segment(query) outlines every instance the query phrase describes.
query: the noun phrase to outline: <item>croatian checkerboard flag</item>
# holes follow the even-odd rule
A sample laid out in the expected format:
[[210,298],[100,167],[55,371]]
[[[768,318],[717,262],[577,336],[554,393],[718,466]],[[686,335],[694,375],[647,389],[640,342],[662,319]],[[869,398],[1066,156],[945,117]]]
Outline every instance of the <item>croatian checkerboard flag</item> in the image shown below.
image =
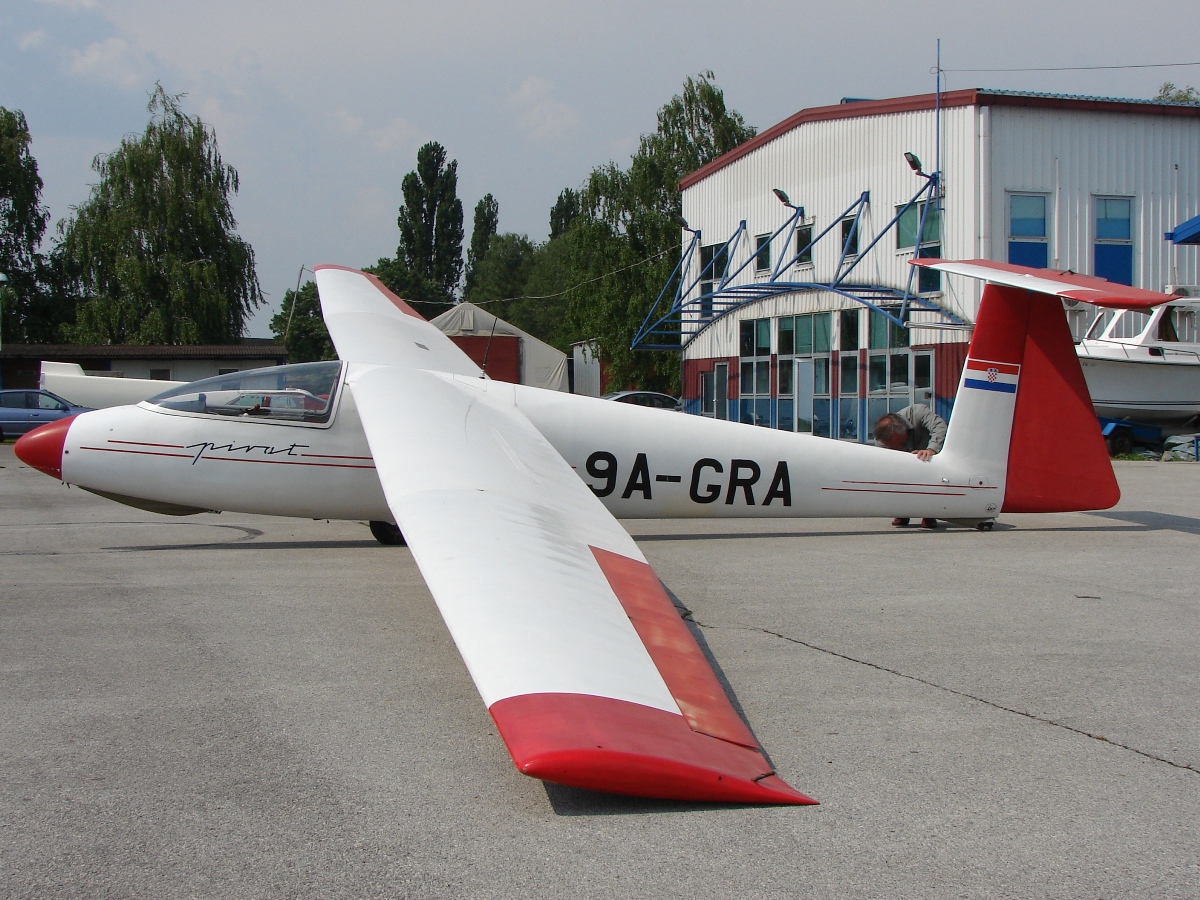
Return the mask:
[[963,386],[969,388],[1015,394],[1019,377],[1020,365],[973,359],[968,359],[965,366]]

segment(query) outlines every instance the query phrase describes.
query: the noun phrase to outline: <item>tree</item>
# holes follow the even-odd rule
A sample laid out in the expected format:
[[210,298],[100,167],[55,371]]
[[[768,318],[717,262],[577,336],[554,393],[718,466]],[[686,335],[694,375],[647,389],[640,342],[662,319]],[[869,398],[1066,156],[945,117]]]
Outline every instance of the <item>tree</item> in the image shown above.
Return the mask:
[[262,302],[251,246],[238,236],[229,198],[239,190],[238,173],[221,159],[214,132],[200,120],[183,112],[179,95],[170,95],[158,84],[147,103],[151,118],[143,135],[126,137],[114,153],[95,157],[92,167],[101,179],[62,230],[62,240],[57,252],[67,284],[77,298],[75,326],[67,330],[69,338],[80,343],[136,343],[159,344],[233,343],[242,335],[248,314]]
[[404,177],[402,184],[404,203],[399,210],[400,240],[395,260],[380,260],[374,270],[388,287],[416,305],[422,312],[438,312],[438,308],[453,301],[462,272],[463,211],[461,202],[457,197],[457,160],[446,163],[446,152],[438,142],[429,142],[420,148],[417,155],[417,169]]
[[679,260],[680,232],[675,220],[681,209],[679,179],[756,134],[737,112],[728,109],[711,71],[685,81],[683,91],[659,110],[657,131],[643,136],[627,171],[612,163],[595,168],[579,194],[580,212],[561,236],[548,242],[564,241],[562,281],[566,283],[564,328],[575,339],[595,338],[613,384],[678,391],[679,367],[677,353],[631,351],[630,343]]
[[477,268],[487,252],[490,243],[498,228],[498,203],[489,192],[475,206],[472,236],[468,251],[464,282],[464,297],[471,295],[477,276]]
[[580,213],[580,201],[579,194],[571,188],[566,188],[560,194],[550,214],[550,239],[555,238],[563,234]]
[[1178,87],[1172,82],[1167,81],[1162,84],[1154,99],[1176,102],[1200,104],[1200,92],[1194,86]]
[[37,163],[30,151],[31,138],[24,114],[19,110],[11,111],[0,106],[0,270],[9,280],[0,290],[2,313],[0,320],[0,337],[7,341],[35,342],[52,340],[61,321],[61,310],[55,308],[45,287],[45,260],[38,251],[50,216],[41,203],[42,180],[39,175]]
[[521,318],[523,300],[533,263],[535,247],[525,234],[503,233],[493,236],[486,252],[479,264],[474,285],[464,298],[472,303],[486,304],[489,311],[519,327],[525,327],[515,319]]
[[289,363],[295,363],[338,359],[337,355],[323,320],[315,282],[309,280],[298,290],[287,290],[279,312],[272,317],[269,327],[276,340],[287,346]]

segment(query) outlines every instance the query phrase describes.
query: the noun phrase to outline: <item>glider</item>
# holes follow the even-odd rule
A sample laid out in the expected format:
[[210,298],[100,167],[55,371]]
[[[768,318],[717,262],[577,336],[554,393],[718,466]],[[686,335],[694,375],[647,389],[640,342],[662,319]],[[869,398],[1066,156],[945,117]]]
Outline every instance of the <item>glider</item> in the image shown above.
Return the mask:
[[517,769],[530,776],[580,788],[668,799],[790,804],[816,802],[783,782],[732,705],[703,653],[640,550],[615,517],[773,517],[828,516],[935,517],[988,527],[999,513],[1108,508],[1120,496],[1057,297],[1086,289],[1090,303],[1141,304],[1149,294],[1091,279],[979,262],[921,261],[923,265],[987,281],[944,449],[929,462],[894,451],[496,382],[372,275],[332,265],[315,270],[323,314],[341,361],[241,372],[184,385],[137,405],[94,411],[44,427],[20,439],[15,452],[24,462],[65,482],[132,506],[178,516],[207,510],[371,521],[402,532]]

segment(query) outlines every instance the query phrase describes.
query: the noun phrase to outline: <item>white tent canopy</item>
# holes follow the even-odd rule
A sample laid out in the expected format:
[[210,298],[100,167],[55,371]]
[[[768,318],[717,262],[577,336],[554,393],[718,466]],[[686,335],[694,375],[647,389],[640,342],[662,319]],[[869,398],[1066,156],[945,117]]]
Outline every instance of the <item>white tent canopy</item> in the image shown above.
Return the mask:
[[566,392],[570,390],[566,355],[558,350],[470,302],[462,302],[432,320],[432,324],[448,336],[475,336],[506,335],[518,337],[521,350],[520,384]]

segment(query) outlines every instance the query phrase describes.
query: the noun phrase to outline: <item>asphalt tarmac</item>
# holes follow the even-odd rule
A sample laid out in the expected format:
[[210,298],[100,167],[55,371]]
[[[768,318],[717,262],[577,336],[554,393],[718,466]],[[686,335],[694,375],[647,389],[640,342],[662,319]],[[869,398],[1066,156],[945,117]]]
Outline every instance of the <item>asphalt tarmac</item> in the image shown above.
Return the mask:
[[15,461],[10,443],[0,449],[0,891],[2,897],[475,897],[1200,898],[1200,464],[1117,463],[1125,499],[1105,513],[1005,517],[994,531],[892,529],[882,520],[626,522],[667,587],[690,614],[745,716],[785,780],[822,803],[815,807],[730,807],[626,799],[546,785],[516,773],[406,549],[378,546],[363,524],[270,519],[231,513],[172,519],[139,512],[61,485]]

